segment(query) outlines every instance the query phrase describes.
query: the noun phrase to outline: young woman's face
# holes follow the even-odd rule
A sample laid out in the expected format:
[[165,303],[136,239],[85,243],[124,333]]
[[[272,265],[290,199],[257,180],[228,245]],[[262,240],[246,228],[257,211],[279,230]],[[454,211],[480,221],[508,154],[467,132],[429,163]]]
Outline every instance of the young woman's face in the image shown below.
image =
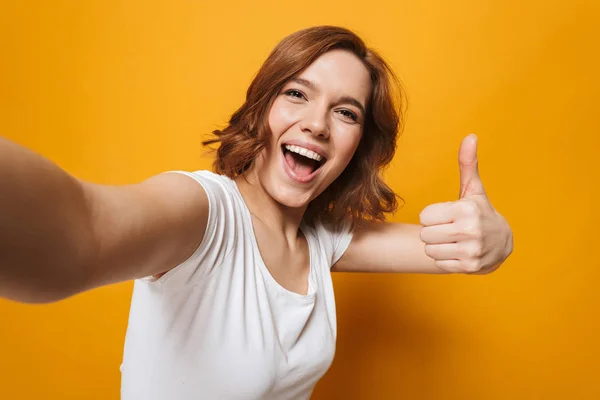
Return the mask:
[[326,189],[342,172],[350,161],[361,139],[367,105],[371,90],[371,82],[368,70],[354,54],[343,50],[335,50],[326,53],[320,57],[297,77],[286,84],[276,98],[269,112],[269,124],[272,131],[271,142],[255,163],[255,170],[264,189],[280,204],[292,208],[304,207]]

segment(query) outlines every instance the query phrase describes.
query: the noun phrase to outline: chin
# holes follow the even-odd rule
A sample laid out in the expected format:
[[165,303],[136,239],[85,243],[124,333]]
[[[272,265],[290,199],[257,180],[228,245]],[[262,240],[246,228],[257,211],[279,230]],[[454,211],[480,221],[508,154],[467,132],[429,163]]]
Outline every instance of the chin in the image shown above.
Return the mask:
[[300,188],[292,187],[284,182],[281,182],[277,180],[273,180],[269,191],[272,198],[278,203],[285,207],[297,209],[306,208],[310,202],[316,197],[312,190],[306,190],[309,188]]

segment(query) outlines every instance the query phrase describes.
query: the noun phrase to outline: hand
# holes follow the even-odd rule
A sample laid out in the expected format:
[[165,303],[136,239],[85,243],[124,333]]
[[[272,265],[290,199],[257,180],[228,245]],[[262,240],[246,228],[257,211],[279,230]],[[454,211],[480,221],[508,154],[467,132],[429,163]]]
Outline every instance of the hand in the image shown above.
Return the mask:
[[458,201],[429,205],[420,213],[421,231],[420,237],[425,244],[425,253],[434,260],[436,266],[448,272],[458,272],[480,274],[492,272],[510,255],[513,249],[513,241],[511,229],[507,222],[493,207],[487,197],[478,172],[477,149],[477,136],[469,135],[462,142],[459,153],[460,183],[460,192]]

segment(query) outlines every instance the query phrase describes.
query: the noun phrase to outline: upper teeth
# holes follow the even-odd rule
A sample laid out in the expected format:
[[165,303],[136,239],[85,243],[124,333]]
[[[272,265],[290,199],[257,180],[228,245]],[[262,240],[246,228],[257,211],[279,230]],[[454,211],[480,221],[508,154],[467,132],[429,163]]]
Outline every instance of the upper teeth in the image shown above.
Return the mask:
[[319,162],[323,159],[323,157],[317,153],[313,151],[306,149],[305,148],[293,145],[285,145],[285,148],[290,151],[315,160]]

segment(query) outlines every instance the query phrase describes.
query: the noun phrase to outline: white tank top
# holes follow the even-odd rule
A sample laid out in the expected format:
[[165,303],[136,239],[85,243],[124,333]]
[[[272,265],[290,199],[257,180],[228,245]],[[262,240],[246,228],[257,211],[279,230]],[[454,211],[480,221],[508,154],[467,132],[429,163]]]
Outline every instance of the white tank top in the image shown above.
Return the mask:
[[328,369],[334,357],[336,334],[336,314],[330,268],[339,259],[350,243],[352,235],[347,228],[330,229],[319,223],[314,227],[300,226],[308,242],[310,254],[309,286],[307,295],[301,295],[285,289],[274,280],[262,260],[253,231],[250,213],[234,181],[226,177],[206,171],[199,171],[194,173],[182,172],[199,182],[207,193],[209,201],[209,216],[204,240],[190,258],[158,279],[140,279],[135,281],[121,369],[122,377],[121,395],[123,400],[254,399],[309,399],[315,385]]

